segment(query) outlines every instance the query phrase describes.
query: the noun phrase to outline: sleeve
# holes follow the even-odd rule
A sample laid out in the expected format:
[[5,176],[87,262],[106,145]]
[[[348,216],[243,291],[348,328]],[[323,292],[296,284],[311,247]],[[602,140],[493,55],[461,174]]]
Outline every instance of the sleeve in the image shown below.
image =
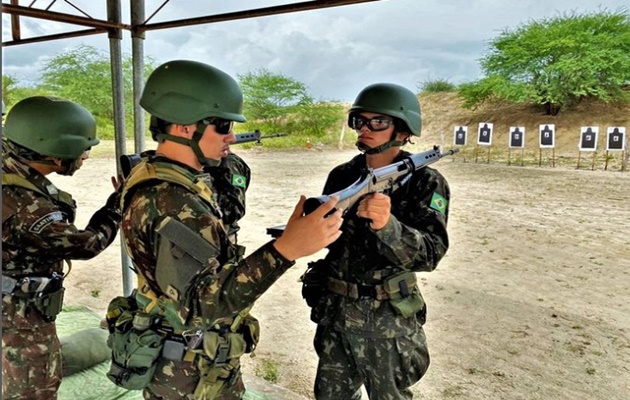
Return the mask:
[[377,239],[378,251],[394,264],[411,271],[430,271],[434,270],[447,251],[449,244],[447,229],[448,209],[448,203],[450,199],[450,190],[446,179],[435,170],[427,168],[422,173],[420,179],[413,179],[408,183],[414,186],[406,192],[393,196],[392,203],[404,201],[406,205],[403,210],[398,211],[398,204],[392,204],[392,215],[386,226],[382,229],[374,233]]
[[[234,250],[219,218],[208,205],[189,192],[182,190],[175,196],[161,196],[173,199],[158,201],[158,209],[179,210],[169,215],[199,234],[210,246],[210,257],[201,270],[192,277],[186,293],[187,300],[180,306],[180,315],[188,315],[191,310],[194,317],[201,317],[202,326],[211,326],[221,320],[231,318],[253,303],[285,272],[294,264],[278,253],[273,246],[273,240],[236,264]],[[155,243],[156,249],[159,244],[156,239]]]
[[218,192],[220,205],[224,215],[223,219],[226,224],[230,225],[234,224],[244,217],[246,210],[246,192],[250,184],[251,176],[251,170],[242,158],[233,153],[231,153],[222,160],[222,164],[218,167],[213,167],[209,171],[212,176],[215,183],[215,187]]
[[73,224],[68,222],[67,218],[62,209],[48,199],[40,197],[35,197],[27,209],[22,207],[16,214],[16,221],[20,226],[15,230],[20,232],[20,242],[24,247],[37,249],[53,259],[90,259],[101,253],[115,238],[118,227],[119,215],[114,217],[115,212],[101,209],[95,215],[101,214],[102,218],[92,219],[84,230],[80,230]]

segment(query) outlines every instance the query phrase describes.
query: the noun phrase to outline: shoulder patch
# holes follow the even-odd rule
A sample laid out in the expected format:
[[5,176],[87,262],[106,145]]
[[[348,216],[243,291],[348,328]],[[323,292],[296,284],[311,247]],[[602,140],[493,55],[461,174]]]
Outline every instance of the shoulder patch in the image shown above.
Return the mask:
[[35,233],[39,233],[47,226],[54,222],[60,221],[64,219],[62,212],[58,211],[54,211],[43,216],[36,221],[29,227],[29,231]]
[[446,213],[448,202],[444,197],[436,192],[434,192],[431,199],[430,206],[432,208],[444,214]]
[[247,179],[244,175],[233,174],[232,177],[232,185],[237,187],[246,188],[247,184]]

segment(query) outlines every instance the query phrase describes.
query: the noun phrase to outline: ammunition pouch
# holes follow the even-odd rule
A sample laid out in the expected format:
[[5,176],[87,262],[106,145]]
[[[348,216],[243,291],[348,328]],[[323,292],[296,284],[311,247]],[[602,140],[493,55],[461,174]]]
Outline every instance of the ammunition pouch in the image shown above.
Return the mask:
[[200,380],[195,390],[194,395],[195,400],[214,400],[224,388],[234,385],[241,375],[240,368],[240,357],[246,352],[247,344],[243,336],[239,333],[234,333],[204,332],[203,347],[204,357],[200,357],[198,363],[198,367],[200,371]]
[[254,351],[259,341],[260,337],[260,325],[258,320],[252,316],[248,314],[243,320],[242,324],[237,331],[243,336],[246,344],[245,353],[250,353]]
[[302,283],[302,296],[305,300],[308,306],[312,308],[317,305],[325,290],[326,286],[326,273],[325,269],[328,264],[323,260],[317,260],[319,261],[309,263],[306,272],[299,278]]
[[63,305],[64,292],[63,283],[64,278],[62,274],[55,273],[50,277],[35,277],[31,276],[18,279],[2,275],[2,295],[14,296],[17,299],[26,302],[27,305],[36,309],[42,316],[45,321],[50,322],[54,321],[57,315],[61,312]]
[[63,301],[65,289],[61,287],[56,290],[52,292],[39,295],[32,299],[32,305],[41,313],[45,320],[51,322],[55,320],[57,315],[61,312],[63,305]]
[[154,375],[164,342],[164,336],[156,331],[154,325],[160,320],[140,311],[132,295],[128,297],[118,297],[112,300],[108,306],[107,319],[110,332],[107,342],[108,347],[112,350],[112,356],[110,369],[106,375],[116,385],[129,390],[140,390],[148,386]]
[[389,301],[396,312],[406,318],[414,316],[425,308],[425,304],[421,294],[417,286],[417,275],[413,272],[401,272],[389,277],[384,281],[383,288],[385,292],[389,295]]

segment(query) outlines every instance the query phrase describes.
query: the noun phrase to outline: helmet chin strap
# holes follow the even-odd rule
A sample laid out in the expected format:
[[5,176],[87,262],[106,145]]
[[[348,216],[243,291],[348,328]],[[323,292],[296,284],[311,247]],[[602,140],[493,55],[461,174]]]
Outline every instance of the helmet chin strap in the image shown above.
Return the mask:
[[215,159],[206,157],[199,146],[199,142],[206,127],[197,125],[197,128],[191,139],[187,139],[179,136],[169,135],[168,133],[160,132],[155,134],[155,138],[158,142],[164,140],[169,140],[176,143],[182,144],[191,148],[197,159],[202,166],[215,167],[219,166],[221,164],[221,160],[215,160]]
[[61,164],[67,168],[63,171],[59,172],[60,171],[56,172],[60,175],[67,176],[72,176],[79,168],[79,162],[81,159],[79,156],[79,158],[72,160],[68,164],[64,159]]
[[399,147],[403,145],[405,141],[400,141],[395,139],[398,133],[398,129],[394,129],[394,131],[389,141],[383,144],[376,147],[371,147],[359,141],[355,143],[359,150],[367,155],[377,154],[385,151],[392,147]]
[[151,130],[155,140],[159,141],[168,140],[190,147],[195,155],[199,163],[203,166],[215,167],[220,165],[221,161],[206,157],[200,147],[199,143],[205,131],[205,126],[197,123],[197,128],[194,133],[192,138],[188,139],[168,134],[163,132],[156,126],[151,126]]

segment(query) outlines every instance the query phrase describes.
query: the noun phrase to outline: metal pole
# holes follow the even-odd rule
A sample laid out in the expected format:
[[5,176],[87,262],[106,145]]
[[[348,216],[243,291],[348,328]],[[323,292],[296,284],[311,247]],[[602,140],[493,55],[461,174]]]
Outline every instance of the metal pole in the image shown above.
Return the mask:
[[135,0],[131,2],[131,24],[133,28],[131,32],[132,38],[132,54],[133,76],[133,84],[134,102],[133,106],[134,122],[134,153],[141,153],[145,148],[145,115],[144,111],[139,104],[140,97],[144,86],[144,45],[145,31],[137,28],[144,23],[145,17],[145,4],[144,0]]
[[[122,37],[122,30],[119,28],[111,28],[108,33],[110,50],[110,60],[112,80],[112,90],[114,117],[115,145],[117,165],[117,173],[121,175],[122,171],[119,160],[121,155],[126,153],[125,115],[124,108],[124,92],[121,43]],[[120,238],[121,242],[121,257],[123,285],[123,292],[125,296],[130,295],[134,286],[130,260],[123,243],[124,239],[121,232]],[[120,0],[107,0],[107,9],[108,21],[118,23],[121,21],[121,5]]]

